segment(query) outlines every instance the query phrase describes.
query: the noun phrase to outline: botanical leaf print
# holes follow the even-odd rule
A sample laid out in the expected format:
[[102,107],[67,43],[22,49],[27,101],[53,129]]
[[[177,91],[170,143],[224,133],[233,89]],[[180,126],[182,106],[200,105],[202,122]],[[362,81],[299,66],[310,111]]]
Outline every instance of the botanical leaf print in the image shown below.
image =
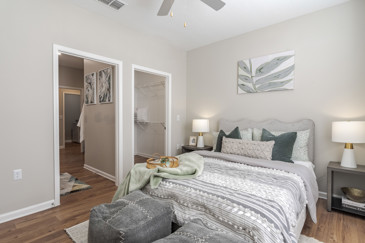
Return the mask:
[[286,51],[288,52],[279,53],[271,55],[243,60],[238,61],[238,73],[237,77],[238,93],[250,93],[285,90],[293,89],[294,85],[294,71],[295,67],[294,60],[295,55],[294,51]]

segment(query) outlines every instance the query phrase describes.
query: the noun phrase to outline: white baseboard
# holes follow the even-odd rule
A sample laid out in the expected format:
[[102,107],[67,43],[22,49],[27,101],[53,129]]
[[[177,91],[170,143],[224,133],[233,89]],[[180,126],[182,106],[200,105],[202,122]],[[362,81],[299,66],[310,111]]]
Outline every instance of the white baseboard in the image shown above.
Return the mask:
[[139,153],[135,153],[135,155],[142,156],[142,157],[151,158],[155,157],[157,156],[153,156],[150,154],[143,153],[137,152]]
[[50,200],[42,203],[37,204],[27,207],[13,211],[7,213],[1,214],[0,215],[0,223],[2,223],[15,219],[22,217],[39,212],[50,208],[54,207],[54,200]]
[[105,172],[95,168],[89,165],[85,164],[84,163],[84,168],[90,171],[106,178],[114,182],[115,182],[115,176],[109,174]]
[[319,191],[319,198],[326,199],[327,199],[327,194],[328,193],[324,192]]

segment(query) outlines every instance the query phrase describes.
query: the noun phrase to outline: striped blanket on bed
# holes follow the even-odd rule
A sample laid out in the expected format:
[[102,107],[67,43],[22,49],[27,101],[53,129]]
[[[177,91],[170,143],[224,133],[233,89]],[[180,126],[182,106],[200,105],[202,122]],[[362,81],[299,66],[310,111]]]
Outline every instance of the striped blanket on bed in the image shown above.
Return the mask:
[[[174,210],[174,221],[181,225],[198,217],[209,227],[216,230],[233,232],[241,237],[243,242],[296,242],[296,238],[292,230],[296,225],[298,215],[309,201],[316,201],[316,198],[307,199],[316,192],[307,192],[309,178],[302,179],[298,174],[272,168],[258,167],[242,163],[230,162],[221,158],[214,158],[216,153],[205,153],[205,166],[202,174],[195,179],[185,180],[177,180],[171,179],[163,180],[158,188],[152,189],[148,184],[142,191],[156,198],[168,201]],[[256,160],[242,157],[242,160],[248,159],[251,163]],[[267,163],[282,163],[273,161],[267,161]],[[302,165],[297,170],[303,170]]]

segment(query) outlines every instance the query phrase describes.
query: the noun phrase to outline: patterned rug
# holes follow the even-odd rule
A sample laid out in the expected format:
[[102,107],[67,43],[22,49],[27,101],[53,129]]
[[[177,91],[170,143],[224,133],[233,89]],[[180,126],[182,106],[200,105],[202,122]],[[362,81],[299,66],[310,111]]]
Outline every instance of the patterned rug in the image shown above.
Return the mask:
[[[78,243],[87,243],[88,241],[88,229],[89,221],[85,221],[72,227],[65,229],[66,232],[73,241],[73,242]],[[306,235],[300,235],[300,237],[298,241],[298,243],[324,243],[320,241],[319,241],[314,238],[305,236]]]
[[62,196],[71,193],[83,190],[89,189],[92,187],[91,186],[79,180],[68,173],[66,172],[67,173],[62,173],[60,176],[60,195]]

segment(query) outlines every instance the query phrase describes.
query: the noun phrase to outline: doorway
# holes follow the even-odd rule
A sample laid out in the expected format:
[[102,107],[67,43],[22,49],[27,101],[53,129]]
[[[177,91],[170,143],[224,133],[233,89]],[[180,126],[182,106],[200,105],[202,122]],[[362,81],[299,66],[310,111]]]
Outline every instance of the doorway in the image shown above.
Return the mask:
[[132,133],[133,135],[133,142],[132,144],[134,156],[134,163],[145,162],[146,158],[153,157],[155,153],[162,155],[171,155],[171,74],[141,66],[133,65],[132,68],[132,95],[133,103],[132,108],[134,112],[133,121],[134,124]]
[[[115,141],[113,149],[115,164],[115,176],[114,180],[116,185],[120,185],[123,174],[122,157],[123,153],[122,146],[122,101],[121,97],[122,91],[122,61],[117,60],[70,48],[57,45],[53,45],[53,76],[54,116],[54,176],[55,180],[54,184],[55,188],[54,192],[54,206],[60,205],[60,157],[59,153],[60,141],[60,130],[59,132],[60,125],[59,104],[59,57],[58,59],[59,54],[64,54],[80,58],[113,66],[113,74],[115,78],[113,102],[113,107],[115,114],[114,120],[115,122],[115,130],[113,135],[115,135]],[[67,117],[61,117],[65,119]]]

